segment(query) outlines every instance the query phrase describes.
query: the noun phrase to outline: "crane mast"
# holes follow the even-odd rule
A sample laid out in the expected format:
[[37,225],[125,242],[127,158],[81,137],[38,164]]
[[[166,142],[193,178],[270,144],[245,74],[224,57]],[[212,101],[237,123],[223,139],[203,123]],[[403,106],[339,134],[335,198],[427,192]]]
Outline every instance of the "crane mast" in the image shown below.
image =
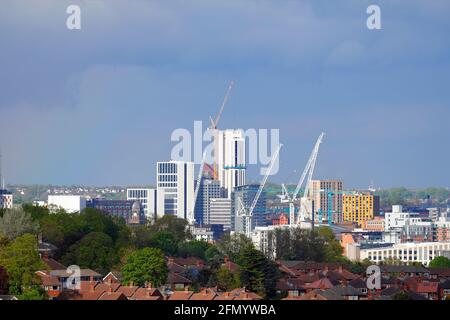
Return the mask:
[[253,200],[252,204],[249,210],[247,211],[241,199],[239,198],[241,209],[239,210],[243,213],[242,216],[245,217],[246,223],[245,229],[246,229],[245,233],[248,238],[251,238],[251,234],[252,230],[251,225],[252,221],[253,211],[256,206],[263,189],[267,181],[269,175],[270,175],[274,165],[275,161],[279,154],[281,148],[284,145],[280,144],[279,145],[276,151],[272,157],[270,165],[266,172],[266,173]]

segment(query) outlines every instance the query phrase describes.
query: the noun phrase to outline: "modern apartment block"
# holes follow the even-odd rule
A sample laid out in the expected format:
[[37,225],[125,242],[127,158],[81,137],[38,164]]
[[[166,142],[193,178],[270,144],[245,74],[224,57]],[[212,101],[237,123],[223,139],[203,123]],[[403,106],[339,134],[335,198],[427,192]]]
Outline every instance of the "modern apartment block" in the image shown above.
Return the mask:
[[245,185],[246,177],[246,162],[245,151],[246,147],[245,142],[245,138],[242,130],[219,130],[217,133],[217,138],[218,140],[216,144],[217,152],[217,167],[218,179],[220,182],[220,186],[224,188],[226,193],[226,197],[230,198],[231,194],[235,187]]
[[164,193],[164,214],[174,215],[183,219],[188,219],[189,215],[193,215],[194,201],[194,162],[172,161],[168,161],[166,162],[157,162],[157,192],[160,193],[160,192]]
[[343,210],[342,203],[342,195],[343,185],[342,181],[336,180],[311,180],[310,190],[311,194],[311,198],[314,202],[314,211],[315,221],[318,222],[319,212],[320,212],[322,217],[322,221],[328,221],[329,203],[331,199],[331,206],[330,211],[332,215],[331,221],[336,224],[337,223],[341,223],[343,221],[342,210]]
[[342,194],[343,220],[345,221],[358,223],[358,226],[362,227],[366,221],[372,220],[374,217],[379,215],[380,201],[379,197],[372,194],[368,192],[368,193]]

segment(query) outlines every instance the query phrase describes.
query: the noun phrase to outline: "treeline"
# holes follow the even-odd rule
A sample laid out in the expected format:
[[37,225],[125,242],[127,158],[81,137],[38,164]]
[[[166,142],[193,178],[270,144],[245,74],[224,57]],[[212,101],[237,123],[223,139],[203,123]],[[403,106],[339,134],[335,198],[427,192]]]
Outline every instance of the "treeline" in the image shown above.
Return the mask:
[[[276,298],[275,284],[280,275],[279,270],[273,258],[288,260],[301,260],[321,262],[339,262],[350,263],[342,257],[342,248],[329,228],[321,228],[313,231],[295,230],[291,233],[279,232],[275,234],[277,246],[277,256],[272,258],[266,256],[256,249],[251,241],[243,235],[226,235],[219,241],[214,244],[193,240],[188,228],[186,220],[167,215],[157,220],[153,225],[128,226],[123,219],[112,217],[98,210],[88,208],[77,214],[69,214],[62,210],[50,214],[47,208],[30,205],[23,205],[22,209],[5,210],[0,218],[0,265],[8,271],[10,293],[26,299],[41,299],[45,297],[34,271],[45,268],[37,253],[38,235],[44,241],[57,246],[55,258],[66,265],[74,264],[84,268],[89,268],[103,274],[113,271],[121,272],[124,284],[144,285],[149,282],[155,285],[164,285],[167,278],[168,272],[165,256],[184,257],[197,257],[206,261],[208,268],[188,268],[182,275],[192,281],[191,289],[198,290],[202,287],[216,287],[225,290],[244,287],[266,298]],[[235,264],[235,268],[227,268],[223,265],[226,257]]]
[[375,193],[380,196],[380,203],[382,207],[389,207],[396,204],[401,205],[411,205],[426,199],[429,197],[433,204],[440,205],[445,205],[449,203],[450,195],[450,190],[445,188],[429,188],[414,190],[408,189],[404,187],[380,190]]

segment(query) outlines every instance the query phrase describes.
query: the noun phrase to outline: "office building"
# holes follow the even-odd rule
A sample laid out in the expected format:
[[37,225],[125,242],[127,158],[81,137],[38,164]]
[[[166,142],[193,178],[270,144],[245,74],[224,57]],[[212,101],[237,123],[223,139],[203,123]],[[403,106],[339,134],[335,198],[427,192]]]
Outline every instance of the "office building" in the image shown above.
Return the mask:
[[119,217],[124,219],[127,224],[139,224],[144,222],[144,214],[141,205],[140,201],[136,200],[117,200],[97,199],[93,199],[86,202],[86,207],[90,208],[94,208],[114,217]]
[[226,197],[230,199],[232,191],[235,187],[245,185],[246,177],[245,137],[242,130],[219,130],[216,135],[218,140],[216,144],[217,152],[217,177],[220,182],[220,186],[224,188],[226,193]]
[[[231,230],[240,233],[245,233],[246,227],[246,219],[239,214],[241,208],[241,201],[246,209],[249,211],[257,192],[259,188],[259,184],[253,184],[251,185],[237,186],[232,193],[231,198],[232,213]],[[267,226],[266,213],[266,195],[264,191],[263,191],[260,196],[253,211],[251,223],[251,231],[256,227],[263,226]],[[239,197],[242,200],[239,202]]]
[[[342,211],[342,194],[343,186],[342,181],[336,180],[311,180],[310,190],[311,198],[313,202],[315,222],[318,222],[318,217],[321,216],[322,218],[322,222],[328,222],[328,212],[330,212],[332,216],[331,220],[333,224],[337,224],[343,222]],[[331,208],[329,208],[329,204],[331,201]]]
[[0,208],[5,209],[11,209],[13,206],[13,194],[7,190],[5,189],[0,189]]
[[197,223],[204,224],[210,224],[210,203],[211,199],[216,198],[223,198],[224,194],[224,189],[220,186],[220,182],[211,178],[207,177],[203,177],[200,184],[197,197],[197,201],[195,207],[195,219]]
[[442,252],[450,250],[450,242],[424,242],[420,243],[402,243],[398,244],[372,247],[370,246],[367,247],[360,244],[351,244],[347,246],[347,256],[350,260],[361,261],[367,259],[375,263],[379,263],[389,259],[393,259],[398,260],[404,263],[421,263],[426,266],[435,258],[441,255]]
[[209,223],[212,225],[222,225],[225,231],[231,231],[232,212],[231,199],[223,198],[211,198],[209,202]]
[[176,161],[169,161],[167,162],[157,162],[157,193],[162,192],[164,195],[164,214],[174,215],[183,219],[188,219],[190,215],[194,219],[194,214],[193,210],[194,206],[194,163],[190,162]]
[[86,206],[86,200],[84,197],[77,195],[48,195],[48,200],[47,202],[50,212],[55,212],[60,209],[62,209],[69,213],[81,212]]
[[347,222],[357,222],[359,227],[362,227],[366,221],[372,220],[374,217],[379,215],[379,208],[380,206],[379,197],[374,195],[370,193],[357,193],[353,194],[343,194],[342,196],[343,216],[343,220]]
[[164,215],[164,190],[162,190],[158,193],[157,188],[127,188],[127,200],[138,200],[141,204],[143,211],[144,215],[148,222],[154,222],[156,218]]
[[435,223],[436,235],[436,240],[439,241],[450,241],[450,218],[449,213],[450,215],[450,210],[448,210],[442,212],[440,217],[439,217]]

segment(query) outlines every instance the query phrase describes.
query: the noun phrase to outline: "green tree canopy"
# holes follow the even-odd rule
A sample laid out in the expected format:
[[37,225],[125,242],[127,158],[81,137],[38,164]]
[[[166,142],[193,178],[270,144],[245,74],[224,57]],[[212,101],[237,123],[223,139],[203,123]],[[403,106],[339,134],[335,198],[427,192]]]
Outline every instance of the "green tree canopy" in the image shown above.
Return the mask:
[[0,235],[8,238],[9,239],[14,239],[26,233],[38,234],[37,233],[39,229],[39,224],[33,220],[30,214],[26,212],[21,209],[8,209],[0,219]]
[[437,256],[439,257],[435,257],[429,264],[429,267],[432,268],[450,268],[450,259],[447,258],[443,256]]
[[114,243],[110,236],[101,232],[91,232],[82,238],[82,239],[71,246],[68,251],[63,257],[62,261],[67,265],[73,264],[78,265],[82,268],[90,268],[103,274],[105,274],[110,271],[113,265],[118,262],[118,256],[114,248]]
[[216,282],[217,287],[222,290],[227,291],[229,291],[242,286],[240,280],[240,275],[238,272],[234,272],[224,267],[220,267],[215,274]]
[[155,286],[159,286],[165,284],[168,273],[168,269],[162,252],[160,249],[152,248],[143,248],[129,254],[125,259],[125,263],[122,268],[121,272],[124,284],[128,284],[132,282],[137,285],[143,286],[146,282],[150,282]]
[[30,234],[25,234],[18,237],[5,246],[0,247],[0,265],[6,269],[9,279],[8,281],[10,294],[19,295],[39,292],[39,279],[34,272],[47,268],[41,260],[38,253],[38,245],[37,236]]
[[205,241],[193,240],[189,241],[185,242],[179,243],[178,248],[178,255],[182,257],[197,257],[201,259],[205,259],[205,253],[212,245]]
[[181,219],[175,216],[171,215],[164,215],[164,216],[156,220],[154,224],[150,226],[150,231],[153,233],[161,232],[162,231],[166,231],[172,234],[178,243],[187,240],[192,239],[192,236],[189,231],[187,227],[187,222],[185,219]]

